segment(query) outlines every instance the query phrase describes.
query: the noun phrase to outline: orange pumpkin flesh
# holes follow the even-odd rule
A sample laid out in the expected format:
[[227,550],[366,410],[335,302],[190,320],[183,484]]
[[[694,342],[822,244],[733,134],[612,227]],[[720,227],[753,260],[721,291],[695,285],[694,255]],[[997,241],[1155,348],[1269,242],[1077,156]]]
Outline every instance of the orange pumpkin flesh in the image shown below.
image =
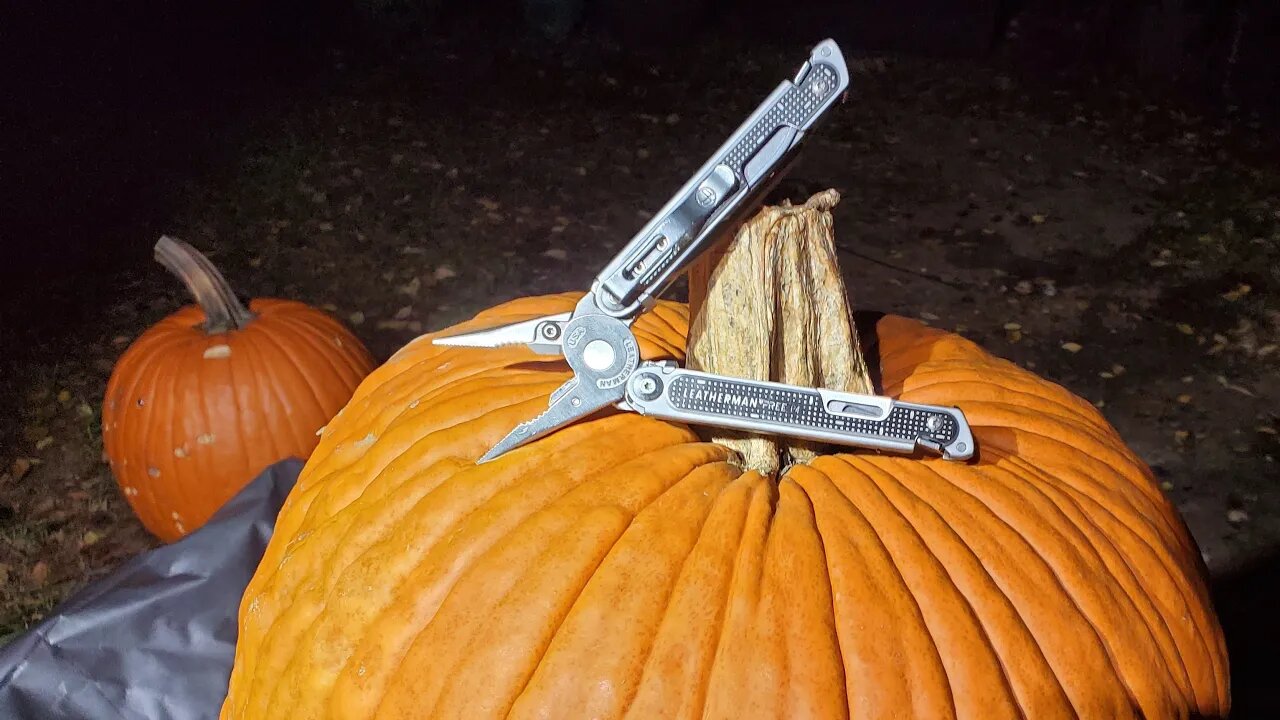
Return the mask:
[[[236,659],[223,718],[594,717],[1150,717],[1225,716],[1229,705],[1226,653],[1194,544],[1147,469],[1091,405],[960,338],[903,318],[885,317],[875,328],[884,393],[913,402],[959,405],[973,426],[982,454],[972,465],[843,451],[791,467],[777,480],[736,468],[728,451],[677,425],[617,411],[576,424],[480,467],[473,461],[516,424],[543,411],[548,394],[569,376],[563,361],[515,347],[484,351],[432,346],[429,335],[413,342],[370,376],[327,430],[280,515],[275,534],[242,602]],[[644,358],[682,360],[688,320],[685,306],[663,302],[634,325]],[[573,309],[577,294],[520,299],[485,312],[445,334]]]
[[[296,301],[256,299],[242,313],[243,326],[208,332],[209,313],[201,306],[184,307],[147,330],[128,348],[115,367],[104,397],[102,423],[104,448],[121,491],[146,527],[165,542],[174,540],[200,527],[220,506],[269,464],[291,457],[306,458],[318,442],[317,431],[346,403],[355,388],[372,368],[372,357],[347,329],[326,314]],[[207,279],[229,293],[219,275]]]

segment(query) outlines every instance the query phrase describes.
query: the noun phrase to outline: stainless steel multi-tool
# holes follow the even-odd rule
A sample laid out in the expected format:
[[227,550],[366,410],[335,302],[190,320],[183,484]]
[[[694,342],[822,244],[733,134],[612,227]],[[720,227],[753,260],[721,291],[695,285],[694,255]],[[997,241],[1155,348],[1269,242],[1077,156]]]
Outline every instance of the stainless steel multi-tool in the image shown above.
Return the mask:
[[611,405],[663,419],[905,453],[924,448],[956,461],[971,458],[975,440],[960,409],[899,402],[889,398],[728,377],[680,368],[670,362],[641,362],[631,324],[671,284],[693,259],[711,247],[720,231],[729,229],[756,207],[776,181],[808,130],[841,98],[850,81],[843,55],[832,39],[817,45],[793,80],[783,81],[698,171],[601,272],[573,311],[485,330],[434,339],[435,344],[487,348],[520,343],[542,354],[563,354],[575,375],[551,395],[548,410],[533,420],[520,424],[478,460],[483,463]]

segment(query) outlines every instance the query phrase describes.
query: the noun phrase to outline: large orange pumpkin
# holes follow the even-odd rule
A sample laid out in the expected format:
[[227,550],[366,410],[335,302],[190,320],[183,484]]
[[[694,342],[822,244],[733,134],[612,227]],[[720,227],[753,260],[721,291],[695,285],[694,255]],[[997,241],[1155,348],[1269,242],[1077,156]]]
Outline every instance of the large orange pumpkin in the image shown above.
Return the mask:
[[[576,424],[480,466],[473,462],[515,425],[545,410],[548,394],[569,376],[563,361],[515,347],[487,350],[433,346],[429,336],[415,340],[370,376],[327,430],[279,517],[275,534],[241,604],[239,644],[222,718],[760,718],[918,717],[923,718],[1155,718],[1226,715],[1230,700],[1224,642],[1207,594],[1197,549],[1147,469],[1090,404],[957,336],[889,315],[873,326],[884,393],[913,402],[959,405],[974,428],[981,457],[971,464],[853,452],[826,453],[772,477],[741,468],[734,453],[678,425],[618,411]],[[634,325],[644,359],[683,359],[689,320],[686,306],[663,302]],[[580,294],[520,299],[489,310],[445,334],[571,310]]]
[[372,358],[357,338],[329,315],[296,301],[254,298],[245,309],[210,262],[183,242],[164,237],[156,246],[157,258],[188,284],[199,304],[178,310],[144,332],[119,359],[109,380],[102,410],[103,443],[110,466],[128,502],[147,528],[162,540],[172,541],[200,527],[220,506],[267,465],[289,457],[306,458],[318,441],[317,432],[345,403],[373,366]]

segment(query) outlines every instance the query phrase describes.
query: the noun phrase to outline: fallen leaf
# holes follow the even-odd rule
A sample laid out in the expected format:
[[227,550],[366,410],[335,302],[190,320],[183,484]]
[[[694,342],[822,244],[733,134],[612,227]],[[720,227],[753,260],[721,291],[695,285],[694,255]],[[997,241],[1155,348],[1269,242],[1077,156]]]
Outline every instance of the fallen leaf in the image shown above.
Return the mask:
[[348,315],[349,322],[353,325],[360,325],[364,323],[365,319],[365,314],[360,311],[354,311]]
[[64,389],[59,392],[57,396],[57,400],[61,403],[65,405],[70,401],[71,395],[69,391]]
[[1222,294],[1221,297],[1226,300],[1234,302],[1240,299],[1251,292],[1252,288],[1249,284],[1240,283],[1235,289]]
[[563,261],[567,260],[567,253],[564,249],[558,248],[553,248],[545,251],[542,255],[549,258],[560,261]]
[[36,450],[43,450],[47,448],[53,444],[54,440],[52,436],[46,436],[37,442],[35,445]]
[[29,471],[33,465],[32,459],[24,457],[18,457],[13,460],[10,471],[12,478],[16,481],[21,480]]
[[398,320],[405,320],[410,317],[413,311],[412,306],[403,306],[396,311],[394,318]]
[[407,283],[397,288],[398,292],[413,297],[417,297],[421,286],[420,278],[415,277]]
[[49,568],[46,561],[42,560],[35,563],[30,570],[30,577],[34,585],[41,587],[46,583],[49,573]]
[[939,319],[939,316],[930,312],[922,312],[918,314],[920,318],[927,321],[935,321]]
[[1183,393],[1185,394],[1180,394],[1177,398],[1177,402],[1181,404],[1188,404],[1193,400],[1192,395]]
[[1077,353],[1081,351],[1083,346],[1078,343],[1069,341],[1062,343],[1061,348],[1066,351],[1072,353]]
[[97,543],[102,537],[100,534],[92,530],[85,532],[80,543],[84,547],[88,547]]
[[1189,336],[1194,335],[1195,331],[1193,327],[1186,323],[1179,323],[1174,327],[1181,333]]
[[449,265],[441,265],[434,271],[434,278],[438,281],[456,277],[458,273]]
[[1031,216],[1030,219],[1033,224],[1042,224],[1047,220],[1046,216],[1042,214],[1036,213]]
[[1246,511],[1237,508],[1229,510],[1227,514],[1227,519],[1229,523],[1236,524],[1240,524],[1249,520],[1249,517]]

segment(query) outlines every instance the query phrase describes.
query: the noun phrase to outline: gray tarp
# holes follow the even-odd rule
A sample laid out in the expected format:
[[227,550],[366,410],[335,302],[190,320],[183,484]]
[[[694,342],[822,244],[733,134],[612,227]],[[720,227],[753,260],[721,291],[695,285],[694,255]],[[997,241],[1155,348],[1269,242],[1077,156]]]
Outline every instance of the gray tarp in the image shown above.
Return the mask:
[[68,599],[38,625],[0,649],[0,718],[7,720],[60,720],[64,718],[103,720],[150,720],[216,718],[223,700],[234,653],[239,602],[270,537],[278,511],[302,468],[298,461],[290,460],[271,466],[231,500],[204,527],[176,543],[144,553]]

